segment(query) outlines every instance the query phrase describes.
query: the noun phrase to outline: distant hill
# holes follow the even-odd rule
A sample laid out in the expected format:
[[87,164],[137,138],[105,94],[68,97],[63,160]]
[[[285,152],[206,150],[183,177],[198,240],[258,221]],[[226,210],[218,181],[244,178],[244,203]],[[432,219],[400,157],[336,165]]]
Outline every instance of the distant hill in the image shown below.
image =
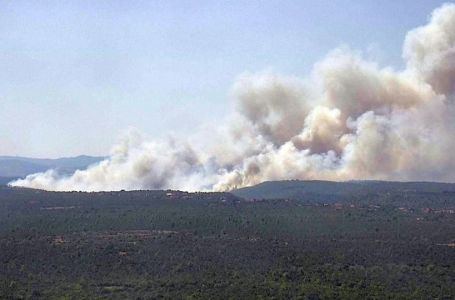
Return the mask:
[[354,196],[359,197],[363,195],[369,195],[381,193],[440,193],[455,192],[455,184],[448,183],[426,182],[402,182],[380,181],[353,181],[343,182],[321,181],[308,181],[290,180],[288,181],[274,181],[264,182],[254,186],[242,188],[232,191],[234,195],[247,199],[282,199],[305,200],[321,202],[331,202],[350,199]]
[[0,186],[3,185],[5,185],[15,179],[17,178],[15,177],[0,177]]
[[[81,156],[65,158],[51,159],[43,159],[12,156],[0,156],[0,177],[17,178],[24,177],[30,174],[41,172],[51,169],[55,169],[64,174],[70,174],[79,169],[85,169],[90,165],[98,162],[104,159],[104,157],[97,157],[82,155]],[[4,179],[6,178],[0,178],[0,185]]]

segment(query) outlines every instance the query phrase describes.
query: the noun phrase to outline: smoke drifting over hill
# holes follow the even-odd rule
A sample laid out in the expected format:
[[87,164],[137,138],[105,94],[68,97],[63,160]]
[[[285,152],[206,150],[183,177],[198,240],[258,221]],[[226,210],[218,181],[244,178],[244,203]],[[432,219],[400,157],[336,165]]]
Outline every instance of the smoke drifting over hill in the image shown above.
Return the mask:
[[232,88],[236,111],[232,121],[212,136],[209,146],[201,147],[199,143],[176,140],[167,142],[145,141],[138,133],[132,132],[113,148],[109,158],[84,170],[76,171],[72,176],[62,177],[53,170],[31,175],[10,185],[53,190],[81,190],[85,191],[168,188],[190,190],[226,190],[258,183],[265,180],[294,179],[319,179],[338,180],[361,179],[420,180],[455,181],[455,107],[455,4],[446,4],[434,11],[428,24],[410,31],[404,42],[403,52],[406,68],[401,71],[379,67],[375,62],[366,60],[358,53],[346,48],[336,49],[314,67],[311,79],[306,80],[269,73],[245,74],[239,77]]

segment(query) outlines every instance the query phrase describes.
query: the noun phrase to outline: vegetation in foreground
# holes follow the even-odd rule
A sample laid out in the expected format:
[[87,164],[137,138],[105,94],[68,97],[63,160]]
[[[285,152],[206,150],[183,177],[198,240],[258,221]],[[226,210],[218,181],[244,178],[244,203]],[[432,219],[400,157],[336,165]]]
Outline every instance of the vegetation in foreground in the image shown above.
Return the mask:
[[379,192],[354,194],[340,202],[325,203],[321,198],[284,199],[247,201],[227,193],[186,193],[170,191],[105,192],[101,193],[58,193],[0,187],[0,299],[234,299],[426,299],[430,298],[451,299],[455,298],[455,195],[451,192]]

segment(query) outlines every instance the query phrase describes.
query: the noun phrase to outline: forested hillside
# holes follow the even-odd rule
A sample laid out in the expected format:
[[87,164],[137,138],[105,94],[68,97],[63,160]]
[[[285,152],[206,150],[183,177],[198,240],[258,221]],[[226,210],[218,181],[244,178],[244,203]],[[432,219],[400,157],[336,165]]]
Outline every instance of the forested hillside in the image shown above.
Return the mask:
[[452,192],[409,192],[401,194],[374,191],[341,203],[321,203],[288,199],[260,200],[245,200],[228,193],[189,193],[173,191],[143,191],[87,193],[74,192],[62,193],[2,187],[0,193],[0,299],[226,299],[230,297],[237,299],[426,299],[430,298],[451,299],[455,298],[455,198]]
[[370,197],[380,198],[385,195],[396,195],[400,197],[404,195],[424,195],[430,193],[437,193],[442,194],[455,193],[455,184],[449,183],[427,182],[402,182],[380,181],[354,181],[340,182],[311,180],[307,181],[293,180],[285,181],[271,181],[262,183],[254,186],[241,188],[231,192],[237,196],[249,199],[292,199],[307,202],[319,202],[350,201],[366,196]]

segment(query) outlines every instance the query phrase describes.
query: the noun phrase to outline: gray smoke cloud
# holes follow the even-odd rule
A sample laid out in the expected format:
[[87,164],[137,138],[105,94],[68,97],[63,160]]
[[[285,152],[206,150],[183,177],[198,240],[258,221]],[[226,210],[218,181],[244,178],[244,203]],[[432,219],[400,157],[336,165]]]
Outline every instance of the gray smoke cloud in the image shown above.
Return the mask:
[[71,176],[64,177],[53,170],[31,175],[22,180],[13,181],[10,185],[60,191],[75,190],[85,191],[146,189],[227,190],[255,184],[267,180],[296,179],[320,179],[339,180],[364,179],[455,181],[455,106],[455,4],[445,4],[433,12],[427,25],[409,31],[404,42],[403,52],[406,68],[400,71],[379,67],[377,63],[365,59],[362,54],[347,48],[336,49],[315,65],[310,79],[301,79],[267,72],[241,75],[235,83],[232,92],[236,110],[230,121],[202,141],[189,140],[147,141],[137,132],[131,131],[113,148],[109,158],[84,170],[77,171]]

